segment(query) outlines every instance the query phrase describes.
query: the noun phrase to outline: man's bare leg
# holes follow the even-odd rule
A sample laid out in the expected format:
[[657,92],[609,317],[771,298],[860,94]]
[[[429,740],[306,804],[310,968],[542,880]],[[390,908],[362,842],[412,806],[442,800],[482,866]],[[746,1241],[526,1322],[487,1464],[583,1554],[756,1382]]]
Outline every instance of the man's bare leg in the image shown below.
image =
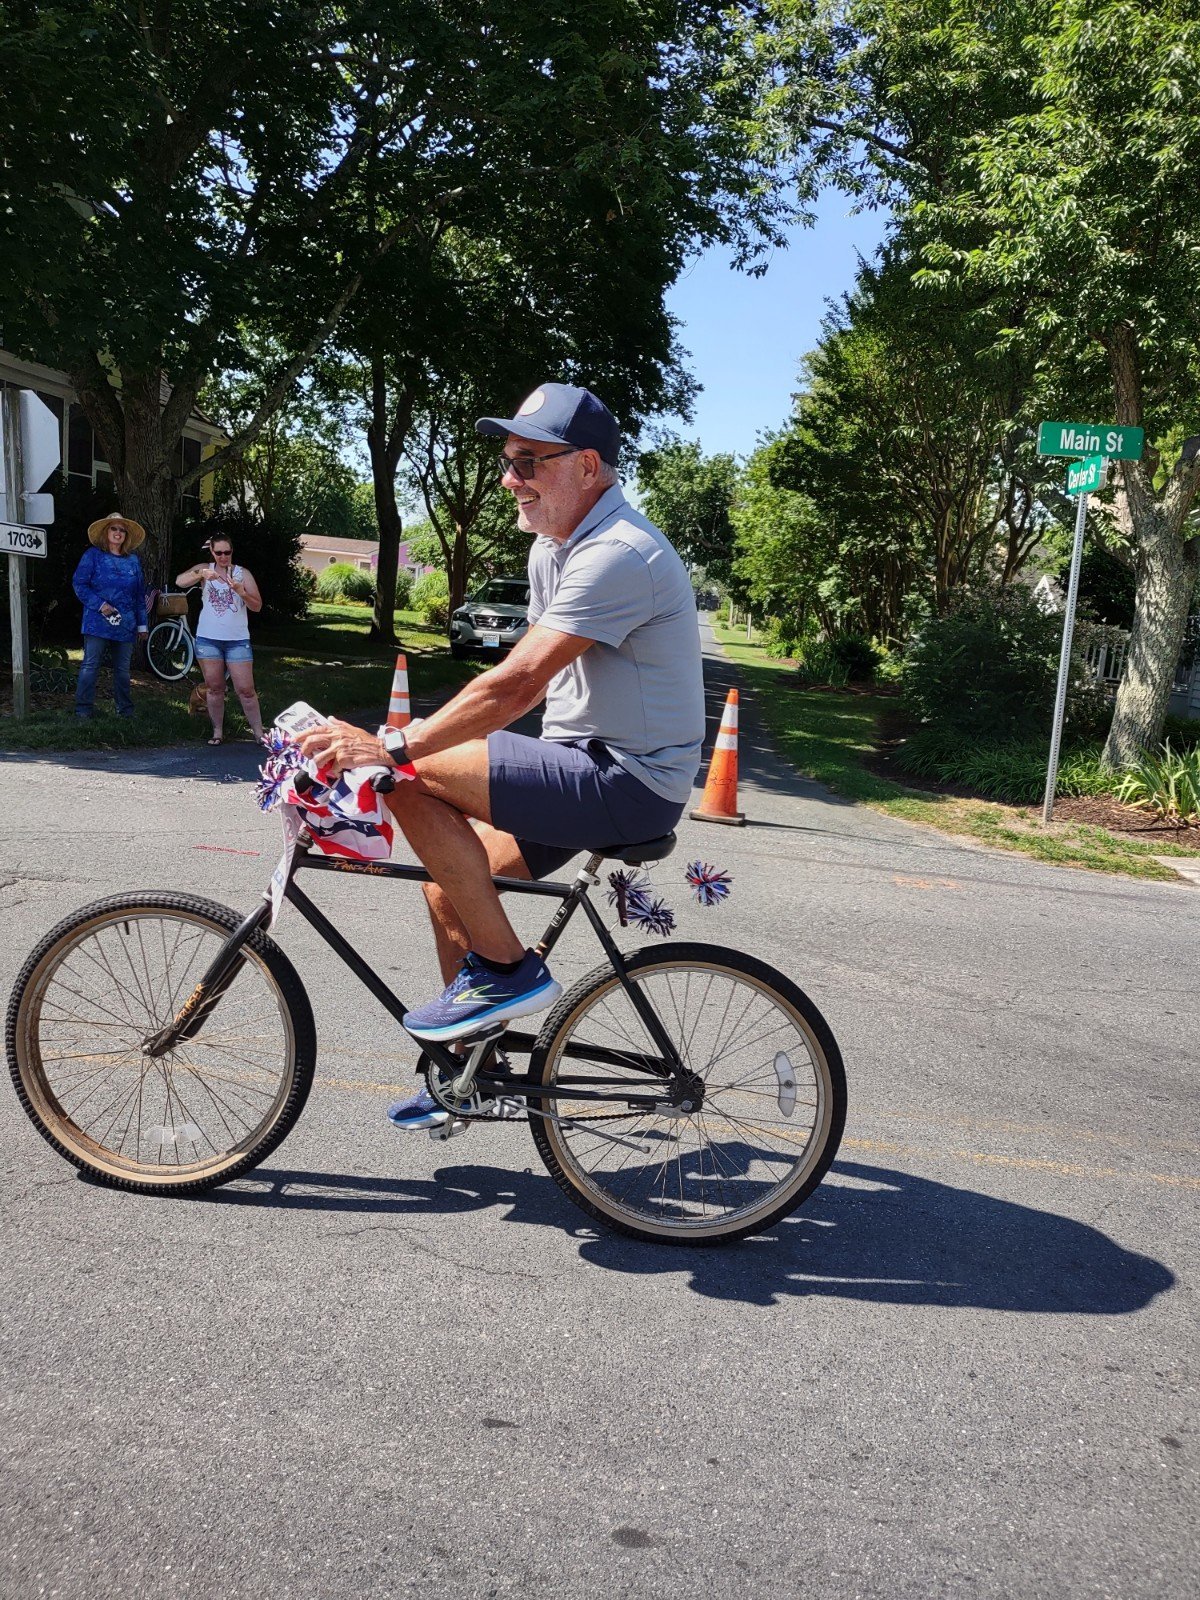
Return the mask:
[[[507,917],[492,881],[493,868],[486,845],[468,818],[491,824],[486,740],[475,740],[417,762],[419,783],[401,782],[386,798],[390,811],[458,919],[451,945],[466,936],[467,946],[485,959],[502,963],[520,961],[525,950]],[[497,838],[510,838],[493,830]],[[439,940],[439,960],[444,956]]]
[[[445,891],[435,883],[423,886],[433,928],[442,979],[448,983],[454,978],[467,951],[472,948],[470,938],[464,925]],[[475,823],[474,830],[485,846],[491,875],[530,880],[530,874],[514,837],[498,830],[487,823]]]

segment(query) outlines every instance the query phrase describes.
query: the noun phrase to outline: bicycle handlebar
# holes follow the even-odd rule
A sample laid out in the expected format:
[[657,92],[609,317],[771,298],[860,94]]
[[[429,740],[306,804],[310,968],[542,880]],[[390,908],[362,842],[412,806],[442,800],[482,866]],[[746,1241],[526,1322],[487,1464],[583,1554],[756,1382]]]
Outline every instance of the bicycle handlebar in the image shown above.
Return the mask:
[[[377,793],[384,794],[394,791],[396,781],[393,773],[387,769],[381,768],[373,772],[369,780],[371,788]],[[297,772],[293,780],[293,786],[296,792],[301,795],[307,794],[315,787],[316,781],[308,772],[304,770]]]

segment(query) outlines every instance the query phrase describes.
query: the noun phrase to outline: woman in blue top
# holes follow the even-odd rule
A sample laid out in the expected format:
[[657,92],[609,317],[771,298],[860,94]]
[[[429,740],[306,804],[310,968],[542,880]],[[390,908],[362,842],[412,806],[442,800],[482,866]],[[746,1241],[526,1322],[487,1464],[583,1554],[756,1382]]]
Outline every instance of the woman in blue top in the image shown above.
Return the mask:
[[93,522],[87,530],[91,546],[84,554],[74,574],[73,587],[84,608],[83,621],[84,657],[77,683],[75,711],[78,718],[92,717],[97,677],[106,654],[111,657],[114,698],[118,715],[125,717],[134,714],[130,688],[130,665],[135,635],[146,635],[145,584],[141,564],[135,553],[145,539],[145,529],[137,522],[116,513]]

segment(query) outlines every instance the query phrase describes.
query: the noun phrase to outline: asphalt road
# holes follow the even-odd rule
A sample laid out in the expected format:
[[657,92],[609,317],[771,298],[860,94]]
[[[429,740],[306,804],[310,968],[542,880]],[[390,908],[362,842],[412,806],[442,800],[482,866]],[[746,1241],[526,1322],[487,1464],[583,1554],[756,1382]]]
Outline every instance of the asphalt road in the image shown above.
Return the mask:
[[[701,854],[735,873],[730,904],[710,913],[686,904],[676,858],[655,871],[686,935],[742,945],[791,973],[822,1007],[844,1048],[851,1112],[837,1168],[805,1208],[768,1237],[719,1251],[684,1253],[599,1234],[558,1194],[521,1127],[476,1130],[446,1146],[390,1131],[382,1107],[410,1079],[414,1054],[386,1016],[293,914],[278,932],[311,991],[320,1037],[318,1084],[300,1125],[262,1170],[199,1201],[143,1200],[87,1186],[35,1135],[11,1092],[0,1098],[0,1349],[0,1591],[3,1595],[261,1597],[554,1595],[560,1597],[782,1594],[827,1597],[1193,1596],[1197,1586],[1197,1217],[1200,1181],[1197,1069],[1200,891],[1059,870],[965,846],[846,805],[790,777],[764,747],[743,699],[743,831],[683,823],[684,859]],[[248,909],[278,851],[243,782],[255,760],[249,745],[125,756],[11,758],[1,765],[0,980],[5,990],[34,939],[78,904],[127,887],[180,887]],[[314,892],[412,1002],[436,986],[418,898],[410,888],[329,880]],[[555,970],[569,978],[594,964],[586,929],[571,927]],[[711,665],[712,711],[718,713],[727,669]]]

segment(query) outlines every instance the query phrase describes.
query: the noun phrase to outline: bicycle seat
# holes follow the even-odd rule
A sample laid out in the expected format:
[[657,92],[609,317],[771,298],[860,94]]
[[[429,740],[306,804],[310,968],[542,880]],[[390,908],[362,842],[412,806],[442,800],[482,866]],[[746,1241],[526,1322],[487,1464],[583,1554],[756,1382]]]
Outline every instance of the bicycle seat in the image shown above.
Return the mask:
[[596,847],[595,852],[607,858],[615,859],[631,866],[647,864],[664,859],[672,853],[677,843],[676,835],[672,831],[665,836],[637,844]]

